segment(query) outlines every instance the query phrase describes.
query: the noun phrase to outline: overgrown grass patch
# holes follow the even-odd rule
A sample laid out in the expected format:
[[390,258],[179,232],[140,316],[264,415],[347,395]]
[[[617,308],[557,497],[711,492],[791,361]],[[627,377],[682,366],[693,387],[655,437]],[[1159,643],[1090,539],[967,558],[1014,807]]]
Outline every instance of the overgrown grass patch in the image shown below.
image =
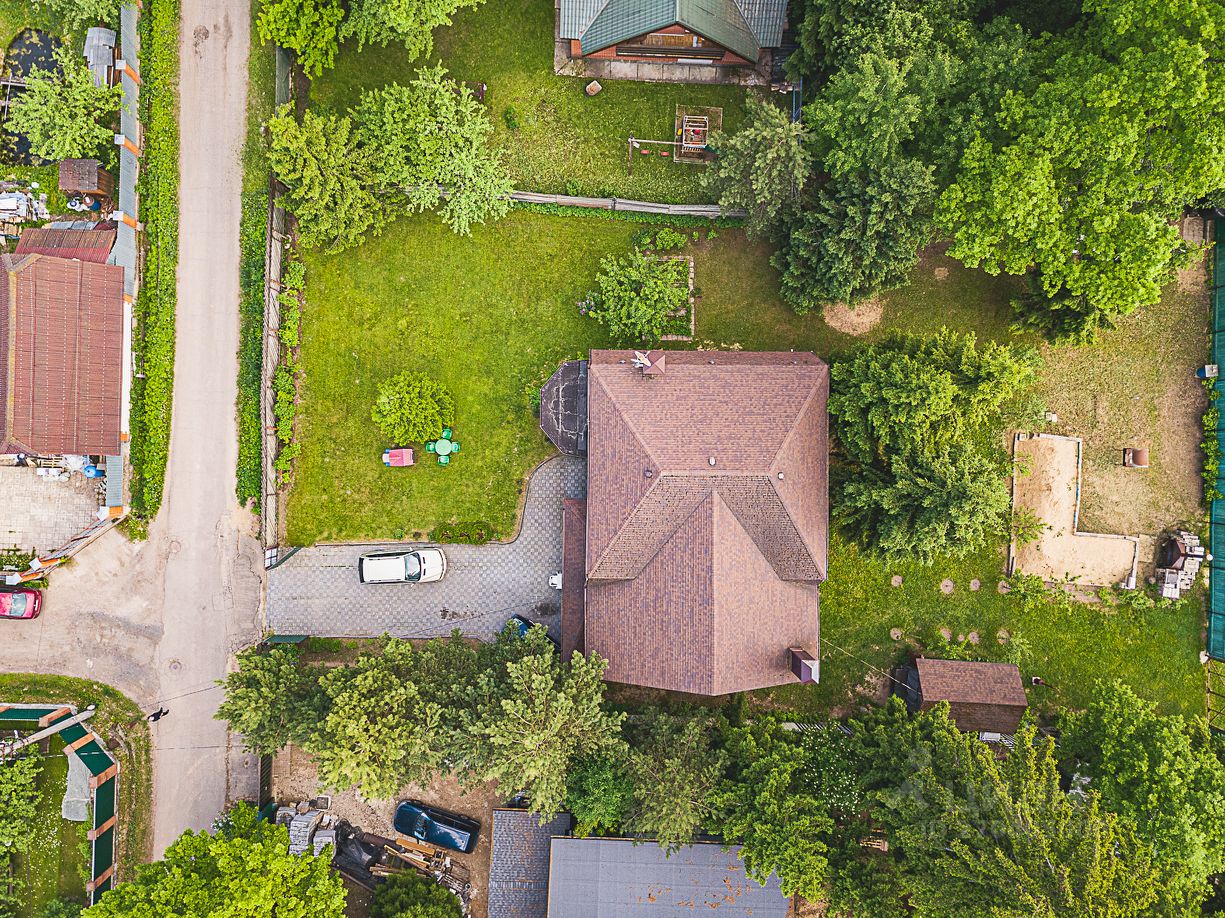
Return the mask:
[[[452,26],[436,29],[434,59],[440,59],[456,79],[487,84],[485,103],[494,128],[494,141],[503,151],[517,188],[534,191],[679,202],[709,201],[710,195],[699,188],[703,165],[677,164],[656,155],[635,154],[632,176],[627,167],[628,135],[654,140],[670,140],[674,133],[676,105],[722,107],[725,130],[735,131],[743,121],[744,88],[733,86],[706,86],[602,80],[603,91],[591,98],[584,94],[585,79],[557,76],[553,70],[554,4],[549,0],[497,0],[457,12]],[[402,47],[370,47],[359,53],[352,43],[340,49],[334,69],[312,83],[312,101],[342,110],[356,104],[363,90],[410,78],[412,70],[427,61],[410,61]]]
[[261,192],[243,192],[240,227],[240,325],[238,391],[236,408],[238,432],[237,495],[241,504],[253,499],[258,510],[262,494],[262,439],[261,404],[263,325],[265,305],[266,239],[268,196]]
[[146,250],[142,283],[136,302],[134,345],[139,370],[132,384],[131,438],[131,495],[133,512],[151,518],[161,505],[169,447],[173,395],[178,238],[178,0],[149,0],[140,18],[142,87],[140,101],[144,140],[139,189]]

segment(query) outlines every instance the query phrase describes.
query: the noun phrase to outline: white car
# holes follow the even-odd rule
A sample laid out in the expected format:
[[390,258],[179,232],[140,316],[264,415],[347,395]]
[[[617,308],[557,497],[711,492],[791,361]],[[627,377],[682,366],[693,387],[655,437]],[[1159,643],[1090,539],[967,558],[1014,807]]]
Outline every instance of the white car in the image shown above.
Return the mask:
[[364,584],[375,583],[432,582],[441,580],[446,573],[447,563],[443,552],[437,548],[422,548],[408,551],[400,550],[372,552],[360,556],[358,567],[359,581]]

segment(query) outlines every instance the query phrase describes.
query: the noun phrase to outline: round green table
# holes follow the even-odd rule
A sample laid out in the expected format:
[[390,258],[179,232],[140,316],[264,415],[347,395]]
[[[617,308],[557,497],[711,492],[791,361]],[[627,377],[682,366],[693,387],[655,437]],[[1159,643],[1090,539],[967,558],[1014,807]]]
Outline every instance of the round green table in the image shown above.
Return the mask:
[[451,440],[447,439],[439,439],[435,441],[435,450],[438,456],[441,457],[450,455],[453,450],[453,444]]

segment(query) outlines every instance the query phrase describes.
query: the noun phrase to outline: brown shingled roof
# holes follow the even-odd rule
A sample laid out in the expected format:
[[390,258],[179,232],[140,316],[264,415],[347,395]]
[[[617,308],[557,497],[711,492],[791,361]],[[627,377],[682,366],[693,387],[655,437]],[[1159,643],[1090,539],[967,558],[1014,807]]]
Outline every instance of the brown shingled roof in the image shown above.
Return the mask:
[[0,440],[0,452],[105,455],[119,452],[121,407],[123,319],[123,272],[120,267],[37,255],[0,255],[0,337],[7,363],[0,373],[0,402],[4,412]]
[[951,717],[960,730],[976,732],[983,731],[1007,734],[1014,734],[1028,705],[1018,666],[1010,664],[919,658],[915,662],[919,678],[921,698],[920,710],[927,711],[943,700],[949,703]]
[[593,351],[589,374],[589,440],[585,648],[610,659],[607,679],[677,691],[722,694],[792,681],[787,650],[793,645],[817,650],[819,583],[826,575],[828,535],[827,426],[828,367],[810,353],[668,352],[664,373],[648,377],[633,365],[633,351]]

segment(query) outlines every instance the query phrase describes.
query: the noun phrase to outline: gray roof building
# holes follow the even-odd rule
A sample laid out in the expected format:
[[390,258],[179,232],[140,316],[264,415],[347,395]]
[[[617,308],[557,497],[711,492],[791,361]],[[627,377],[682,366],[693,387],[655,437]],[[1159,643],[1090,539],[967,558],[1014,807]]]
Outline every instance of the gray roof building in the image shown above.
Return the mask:
[[553,836],[568,833],[570,820],[568,813],[560,815],[541,826],[539,815],[520,809],[494,809],[493,816],[491,859],[488,892],[488,918],[543,918],[547,909],[550,844]]
[[635,844],[627,839],[591,838],[552,838],[546,918],[690,918],[694,915],[715,913],[721,918],[787,918],[790,900],[782,894],[778,879],[774,875],[764,887],[746,876],[737,845],[726,851],[716,843],[687,845],[669,857],[653,842]]

